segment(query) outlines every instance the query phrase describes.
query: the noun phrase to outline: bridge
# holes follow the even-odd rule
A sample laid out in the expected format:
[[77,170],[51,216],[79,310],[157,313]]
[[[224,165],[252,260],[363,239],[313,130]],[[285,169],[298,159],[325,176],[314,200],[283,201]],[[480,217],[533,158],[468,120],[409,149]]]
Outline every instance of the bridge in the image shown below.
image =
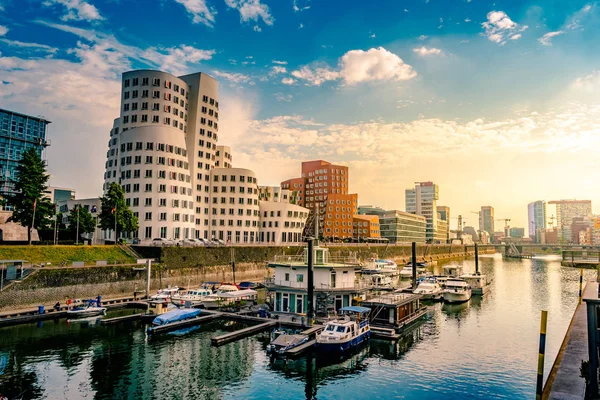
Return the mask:
[[[504,256],[512,258],[532,258],[535,254],[533,251],[524,251],[536,248],[550,248],[554,250],[562,250],[562,265],[566,265],[573,266],[582,264],[591,265],[597,265],[600,261],[600,246],[585,246],[574,244],[540,244],[524,243],[506,242],[508,243],[490,244],[477,244],[478,248],[500,248],[504,247]],[[476,245],[467,245],[465,247],[473,247]],[[577,261],[581,258],[581,262]]]

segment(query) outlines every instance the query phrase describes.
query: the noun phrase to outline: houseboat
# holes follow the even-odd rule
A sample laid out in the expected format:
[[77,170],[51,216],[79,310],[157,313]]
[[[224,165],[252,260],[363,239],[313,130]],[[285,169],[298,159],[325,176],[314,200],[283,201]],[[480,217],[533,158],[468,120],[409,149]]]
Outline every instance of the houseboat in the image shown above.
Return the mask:
[[392,330],[397,333],[401,333],[414,323],[418,321],[426,315],[428,308],[420,303],[421,296],[416,294],[396,292],[393,292],[360,302],[361,306],[370,308],[372,310],[371,315],[371,328],[374,330],[381,328],[387,331]]
[[[329,254],[329,249],[316,246],[314,250],[314,291],[313,302],[315,306],[316,316],[322,318],[337,315],[339,310],[352,305],[353,300],[358,301],[366,298],[366,294],[372,287],[371,282],[360,279],[361,265],[355,257],[333,259]],[[293,256],[275,256],[275,260],[269,263],[269,267],[274,269],[274,277],[267,281],[269,297],[273,299],[272,309],[274,314],[284,317],[289,316],[293,318],[306,315],[308,307],[308,249],[305,247],[303,255]]]
[[370,308],[355,306],[343,307],[339,310],[341,314],[338,318],[326,322],[323,331],[316,336],[316,346],[319,352],[345,352],[352,349],[369,340],[371,334],[370,330],[369,321]]
[[469,285],[471,289],[472,295],[483,295],[489,291],[490,284],[487,280],[485,275],[478,273],[470,274],[461,275],[460,279],[464,280]]

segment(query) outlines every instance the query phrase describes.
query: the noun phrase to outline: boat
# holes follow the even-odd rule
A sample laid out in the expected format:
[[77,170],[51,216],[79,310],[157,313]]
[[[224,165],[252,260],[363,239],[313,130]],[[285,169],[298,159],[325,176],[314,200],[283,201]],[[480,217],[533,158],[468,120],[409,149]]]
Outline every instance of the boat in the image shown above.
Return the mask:
[[368,341],[370,337],[369,315],[371,310],[370,308],[355,306],[344,307],[339,310],[342,314],[340,317],[334,320],[327,321],[323,330],[316,336],[316,345],[318,350],[322,352],[344,352],[357,347],[361,344]]
[[[417,268],[425,268],[430,266],[430,264],[426,262],[417,262]],[[412,260],[405,264],[405,267],[409,267],[412,268]]]
[[469,284],[473,295],[482,295],[488,292],[490,286],[489,281],[488,283],[485,275],[478,273],[470,274],[461,275],[459,279],[462,279]]
[[[413,273],[413,271],[412,266],[404,266],[400,272],[400,276],[403,278],[411,278]],[[425,268],[421,267],[417,267],[417,275],[419,275],[425,272]]]
[[465,302],[471,299],[472,293],[471,288],[467,282],[462,279],[458,278],[449,278],[445,284],[445,288],[442,293],[443,298],[445,302],[452,303],[456,303]]
[[365,274],[383,274],[395,276],[398,275],[398,268],[397,264],[393,261],[388,259],[369,259],[363,267],[361,271]]
[[270,356],[283,355],[287,351],[292,349],[309,341],[309,337],[307,335],[291,334],[285,331],[275,330],[271,336],[275,338],[271,342],[266,348],[267,354],[272,355]]
[[459,278],[462,273],[462,267],[458,265],[447,265],[443,267],[443,275],[439,276],[436,276],[436,279],[442,288],[445,288],[446,281],[452,278]]
[[373,287],[376,289],[393,289],[393,282],[392,278],[388,275],[380,274],[373,274],[371,276]]
[[434,279],[427,279],[420,282],[417,287],[413,292],[414,294],[418,294],[422,296],[422,299],[427,300],[438,300],[442,298],[442,288],[438,282]]
[[[231,285],[223,285],[228,287],[222,290],[223,286],[219,287],[218,291],[205,297],[201,304],[205,309],[213,309],[223,307],[228,307],[240,304],[242,302],[248,301],[255,302],[258,296],[258,292],[251,289],[240,290],[236,287]],[[235,290],[230,290],[230,288],[235,288]]]
[[150,299],[153,300],[162,300],[164,299],[169,300],[173,297],[172,296],[178,293],[180,289],[176,286],[172,288],[159,289],[156,294],[151,296]]
[[172,323],[189,319],[196,317],[201,313],[201,309],[189,308],[180,308],[170,311],[166,312],[154,318],[152,322],[153,326],[162,326],[167,325]]
[[212,290],[204,288],[200,288],[198,289],[193,289],[172,295],[171,302],[175,305],[179,307],[183,306],[190,307],[201,305],[206,297],[212,294]]
[[97,300],[88,300],[86,304],[78,306],[66,311],[69,318],[81,318],[92,317],[101,315],[105,315],[107,308],[100,306]]

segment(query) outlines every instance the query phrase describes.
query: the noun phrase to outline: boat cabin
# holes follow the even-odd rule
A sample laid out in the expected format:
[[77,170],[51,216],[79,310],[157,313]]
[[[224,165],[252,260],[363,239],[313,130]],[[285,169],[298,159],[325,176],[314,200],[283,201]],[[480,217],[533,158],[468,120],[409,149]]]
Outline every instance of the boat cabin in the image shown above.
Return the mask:
[[[317,317],[324,317],[337,314],[338,310],[351,305],[354,298],[365,299],[365,292],[372,286],[358,279],[361,267],[356,257],[349,257],[333,259],[329,254],[329,249],[316,246],[314,250],[314,296],[313,301]],[[274,276],[267,284],[270,296],[273,300],[273,312],[305,315],[308,307],[308,249],[304,248],[304,255],[292,256],[276,256],[274,261],[269,263],[269,267],[274,269]]]
[[361,306],[371,308],[371,314],[370,320],[372,327],[391,328],[397,331],[401,331],[407,326],[425,315],[427,307],[420,304],[421,296],[409,293],[404,293],[394,292],[366,300],[361,302]]

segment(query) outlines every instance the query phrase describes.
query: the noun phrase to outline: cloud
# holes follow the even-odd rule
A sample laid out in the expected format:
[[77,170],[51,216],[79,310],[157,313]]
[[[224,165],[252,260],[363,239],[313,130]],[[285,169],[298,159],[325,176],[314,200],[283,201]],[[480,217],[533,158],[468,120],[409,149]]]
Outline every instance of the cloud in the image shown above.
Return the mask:
[[277,101],[284,102],[292,102],[290,101],[294,98],[293,97],[291,94],[275,93],[274,96],[275,97]]
[[470,20],[472,19],[467,18],[463,21],[467,23],[472,21]]
[[298,6],[297,1],[298,0],[294,0],[293,3],[293,8],[294,12],[300,12],[305,11],[311,8],[310,6]]
[[55,53],[59,50],[57,48],[42,44],[35,43],[29,42],[24,42],[13,40],[4,39],[0,39],[0,42],[4,43],[12,47],[17,47],[23,49],[28,49],[34,51],[42,51],[50,53]]
[[442,53],[443,52],[439,49],[435,48],[427,48],[423,46],[423,47],[418,48],[414,48],[413,51],[414,52],[421,56],[434,55],[438,55]]
[[421,35],[417,38],[422,41],[428,38],[428,36],[426,35]]
[[4,36],[9,30],[8,28],[2,25],[0,25],[0,36]]
[[592,93],[596,93],[600,88],[600,70],[596,70],[585,76],[577,78],[572,84],[571,87],[574,89],[581,90]]
[[240,84],[241,83],[247,83],[251,81],[251,77],[250,76],[239,73],[229,73],[217,70],[213,70],[212,73],[214,75],[228,80],[234,83]]
[[256,25],[253,28],[254,31],[257,32],[262,32],[262,28],[260,26]]
[[370,35],[369,34],[369,38],[373,38],[372,39],[376,38],[376,34],[374,33]]
[[231,8],[238,10],[240,13],[240,20],[243,22],[253,21],[258,22],[261,18],[266,25],[273,25],[274,19],[270,12],[269,7],[258,0],[225,0],[226,5]]
[[270,75],[274,75],[284,73],[288,72],[286,71],[288,70],[284,67],[276,65],[277,66],[273,66],[271,69]]
[[585,6],[571,16],[565,24],[565,28],[572,30],[578,29],[582,29],[582,20],[589,18],[590,11],[596,6],[595,2],[594,5],[590,4],[585,5]]
[[289,78],[283,78],[281,82],[282,83],[286,85],[292,85],[296,83],[297,81],[295,79],[291,78],[287,77]]
[[304,27],[303,23],[300,23],[298,29],[302,29]]
[[359,50],[351,50],[344,54],[338,61],[338,69],[334,70],[327,66],[317,66],[313,68],[306,66],[292,72],[293,77],[306,81],[308,85],[313,85],[318,86],[327,81],[333,81],[341,79],[348,85],[352,85],[363,82],[390,80],[394,80],[398,81],[411,79],[416,76],[416,72],[398,56],[382,47],[372,48],[367,51]]
[[45,0],[42,4],[46,6],[51,6],[57,4],[64,6],[68,12],[60,18],[64,21],[74,20],[77,21],[97,21],[105,19],[100,14],[97,8],[93,5],[83,0]]
[[192,18],[192,22],[195,24],[201,23],[206,25],[212,27],[215,21],[214,14],[215,16],[215,12],[210,9],[207,5],[205,0],[174,0],[179,4],[183,5]]
[[559,31],[549,32],[545,34],[540,38],[538,40],[542,45],[547,46],[552,46],[552,41],[551,43],[552,38],[565,33],[563,32],[565,31],[560,30]]
[[287,65],[288,63],[289,62],[285,61],[272,60],[272,63],[275,64],[283,65]]
[[519,33],[527,29],[528,25],[520,25],[511,20],[505,12],[501,11],[492,11],[487,14],[487,21],[481,24],[485,31],[483,35],[487,37],[490,41],[501,44],[505,44],[508,39],[516,40],[522,36]]

